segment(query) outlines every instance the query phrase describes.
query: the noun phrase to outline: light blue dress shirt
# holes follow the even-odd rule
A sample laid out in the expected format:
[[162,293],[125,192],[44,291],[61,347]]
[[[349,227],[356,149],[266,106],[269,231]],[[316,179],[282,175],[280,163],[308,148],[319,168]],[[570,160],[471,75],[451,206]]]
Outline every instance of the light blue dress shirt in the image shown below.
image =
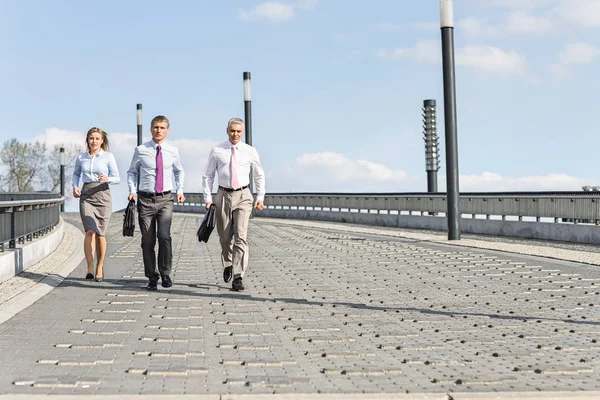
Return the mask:
[[[134,150],[134,154],[127,174],[127,178],[130,194],[136,193],[136,191],[154,193],[156,180],[156,163],[157,143],[152,140],[139,146]],[[176,191],[177,194],[183,194],[184,171],[180,159],[179,153],[176,147],[165,141],[161,145],[161,150],[163,158],[163,191]],[[138,176],[139,178],[139,187],[138,184]]]
[[102,174],[108,177],[108,183],[112,184],[116,184],[120,182],[120,178],[115,158],[113,154],[103,150],[101,150],[92,157],[88,152],[82,153],[76,157],[72,181],[73,188],[79,187],[80,182],[86,183],[99,182],[98,175]]

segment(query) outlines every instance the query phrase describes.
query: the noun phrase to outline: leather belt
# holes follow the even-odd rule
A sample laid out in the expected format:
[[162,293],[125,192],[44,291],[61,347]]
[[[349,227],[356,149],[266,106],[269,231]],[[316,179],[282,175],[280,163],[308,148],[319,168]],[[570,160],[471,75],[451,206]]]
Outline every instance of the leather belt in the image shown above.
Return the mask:
[[221,189],[227,192],[231,192],[238,191],[248,188],[248,185],[241,187],[236,189],[219,186],[219,189]]
[[150,198],[155,197],[159,197],[166,196],[171,194],[171,193],[170,189],[169,191],[165,191],[160,193],[146,192],[139,191],[137,194],[142,197],[146,197]]

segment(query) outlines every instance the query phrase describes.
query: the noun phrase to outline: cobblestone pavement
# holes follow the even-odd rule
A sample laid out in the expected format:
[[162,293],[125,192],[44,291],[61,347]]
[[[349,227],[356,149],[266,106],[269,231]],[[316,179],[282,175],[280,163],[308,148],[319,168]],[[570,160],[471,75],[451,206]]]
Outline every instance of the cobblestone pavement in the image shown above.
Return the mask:
[[251,254],[245,292],[234,292],[223,282],[216,231],[208,243],[198,243],[194,235],[202,216],[176,214],[172,226],[174,255],[173,288],[146,292],[139,237],[121,237],[121,218],[113,216],[107,237],[109,244],[104,283],[85,281],[85,262],[42,299],[0,325],[0,395],[69,394],[89,395],[224,394],[365,394],[354,398],[368,398],[367,394],[422,394],[422,398],[467,399],[470,394],[487,393],[488,398],[524,398],[547,394],[559,398],[600,393],[600,272],[597,266],[404,237],[340,225],[281,222],[256,218],[251,221],[249,237]]

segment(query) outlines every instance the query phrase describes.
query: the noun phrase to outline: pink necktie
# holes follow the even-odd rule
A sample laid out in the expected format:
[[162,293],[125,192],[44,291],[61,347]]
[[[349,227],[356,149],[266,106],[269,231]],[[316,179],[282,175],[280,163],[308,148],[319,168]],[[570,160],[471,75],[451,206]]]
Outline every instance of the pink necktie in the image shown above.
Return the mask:
[[231,150],[232,148],[231,163],[230,161],[231,169],[231,186],[234,190],[240,187],[238,177],[237,166],[236,147],[232,145]]
[[155,192],[158,193],[162,193],[163,191],[163,158],[162,154],[161,147],[160,145],[157,146],[156,163],[156,175]]

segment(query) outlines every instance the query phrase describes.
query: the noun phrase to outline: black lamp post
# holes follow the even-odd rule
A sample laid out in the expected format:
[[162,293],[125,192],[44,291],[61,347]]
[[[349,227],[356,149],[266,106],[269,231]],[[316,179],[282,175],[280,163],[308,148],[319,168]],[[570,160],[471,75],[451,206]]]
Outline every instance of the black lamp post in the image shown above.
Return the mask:
[[459,185],[458,162],[457,133],[456,104],[455,79],[454,40],[454,23],[453,0],[440,0],[440,19],[442,42],[442,51],[444,95],[445,136],[446,150],[447,207],[448,233],[448,240],[460,240],[460,235]]
[[427,179],[427,191],[430,193],[434,193],[438,191],[437,178],[437,172],[439,169],[439,139],[437,134],[436,111],[436,101],[431,99],[423,101],[423,118],[424,130],[425,152]]
[[138,146],[142,144],[142,104],[138,103],[137,106],[137,144]]
[[60,147],[60,194],[62,198],[63,196],[63,201],[60,206],[60,211],[64,213],[65,205],[64,197],[65,195],[65,189],[64,185],[65,175],[65,149],[64,147]]

